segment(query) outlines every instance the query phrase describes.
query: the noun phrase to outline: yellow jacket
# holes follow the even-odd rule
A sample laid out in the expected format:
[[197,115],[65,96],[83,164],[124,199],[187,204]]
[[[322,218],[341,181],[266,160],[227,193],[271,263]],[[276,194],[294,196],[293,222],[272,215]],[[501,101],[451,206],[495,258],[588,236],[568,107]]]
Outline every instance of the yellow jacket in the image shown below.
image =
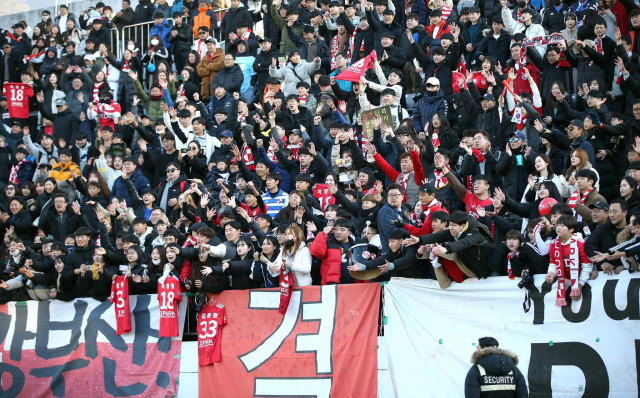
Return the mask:
[[60,162],[54,165],[50,173],[49,172],[49,177],[53,177],[57,181],[59,182],[68,180],[72,178],[72,170],[76,170],[75,171],[78,176],[82,175],[78,165],[70,161],[65,166]]

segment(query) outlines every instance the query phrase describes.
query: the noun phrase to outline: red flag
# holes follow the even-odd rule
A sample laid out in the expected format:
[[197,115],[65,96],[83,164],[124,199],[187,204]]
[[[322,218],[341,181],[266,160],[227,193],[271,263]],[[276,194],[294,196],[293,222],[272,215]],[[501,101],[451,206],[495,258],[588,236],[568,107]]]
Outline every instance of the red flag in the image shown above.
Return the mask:
[[335,80],[351,81],[356,83],[360,81],[360,77],[364,76],[367,69],[373,69],[373,62],[376,58],[376,52],[372,50],[371,54],[362,59],[359,60],[355,63],[347,68],[342,72],[336,76]]

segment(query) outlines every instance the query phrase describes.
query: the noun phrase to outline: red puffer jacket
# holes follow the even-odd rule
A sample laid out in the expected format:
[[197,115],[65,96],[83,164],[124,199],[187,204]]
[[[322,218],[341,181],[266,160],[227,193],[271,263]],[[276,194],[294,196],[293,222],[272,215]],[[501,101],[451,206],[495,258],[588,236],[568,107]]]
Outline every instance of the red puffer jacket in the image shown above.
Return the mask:
[[329,237],[323,230],[316,237],[309,248],[311,255],[322,260],[320,272],[321,274],[321,285],[326,285],[330,283],[340,283],[341,276],[342,256],[342,250],[333,237]]

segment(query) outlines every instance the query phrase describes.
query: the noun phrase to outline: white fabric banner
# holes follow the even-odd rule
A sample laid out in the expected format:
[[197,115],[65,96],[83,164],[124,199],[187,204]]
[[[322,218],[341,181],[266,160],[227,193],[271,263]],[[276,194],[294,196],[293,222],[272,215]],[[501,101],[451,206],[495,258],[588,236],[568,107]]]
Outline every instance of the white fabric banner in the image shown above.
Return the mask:
[[392,389],[395,397],[427,397],[464,396],[464,380],[471,365],[470,359],[480,337],[490,336],[498,339],[500,347],[517,353],[520,361],[518,367],[527,380],[531,397],[637,397],[639,383],[637,369],[640,358],[640,307],[639,299],[640,275],[624,272],[619,275],[607,276],[602,273],[584,288],[582,299],[563,309],[555,306],[557,284],[544,283],[544,275],[536,276],[530,311],[524,314],[523,305],[525,291],[517,288],[518,279],[514,281],[504,277],[494,277],[482,280],[469,279],[460,284],[454,283],[447,289],[440,289],[436,281],[398,278],[392,279],[384,288],[384,306],[386,321],[384,336]]

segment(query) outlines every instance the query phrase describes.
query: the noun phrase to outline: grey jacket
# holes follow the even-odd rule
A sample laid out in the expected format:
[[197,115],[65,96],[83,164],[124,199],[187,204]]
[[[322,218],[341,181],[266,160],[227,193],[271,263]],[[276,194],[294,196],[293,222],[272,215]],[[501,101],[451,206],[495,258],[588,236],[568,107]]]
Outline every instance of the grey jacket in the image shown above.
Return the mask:
[[301,60],[295,67],[295,75],[294,72],[294,66],[290,61],[282,68],[278,69],[273,66],[269,67],[269,75],[283,81],[282,90],[285,97],[292,94],[297,94],[296,86],[299,81],[304,81],[311,86],[311,74],[321,68],[321,62],[315,60],[311,63]]

